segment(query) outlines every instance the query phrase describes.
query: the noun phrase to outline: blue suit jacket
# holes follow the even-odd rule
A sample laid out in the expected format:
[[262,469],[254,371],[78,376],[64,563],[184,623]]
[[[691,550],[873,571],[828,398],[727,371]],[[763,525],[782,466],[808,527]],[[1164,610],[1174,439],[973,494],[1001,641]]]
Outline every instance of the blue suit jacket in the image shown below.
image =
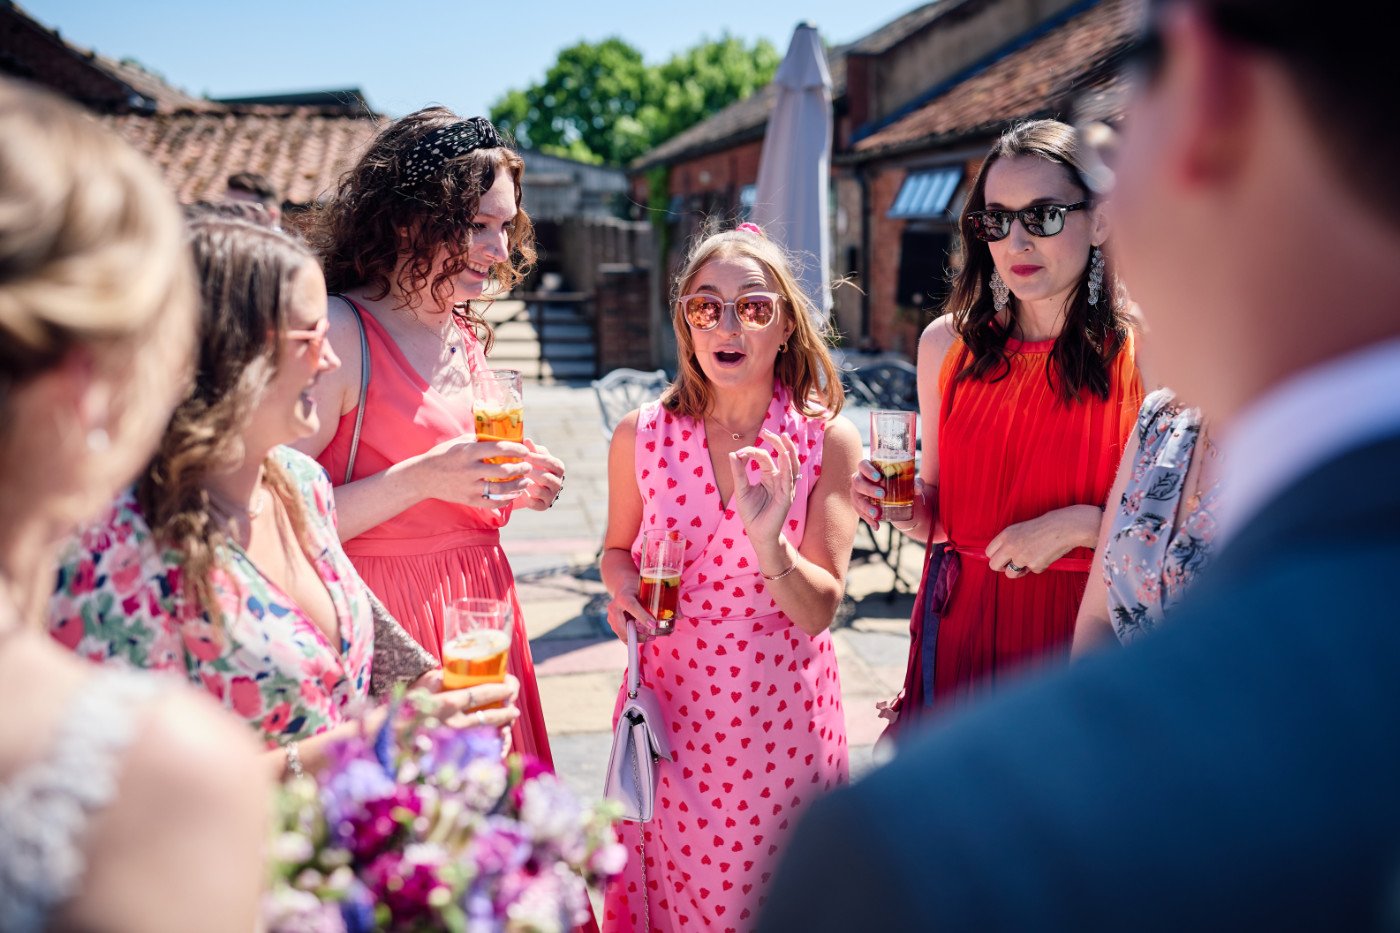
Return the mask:
[[1030,681],[919,736],[890,765],[815,805],[793,836],[760,927],[769,931],[913,930],[1243,930],[1400,928],[1400,435],[1345,454],[1296,483],[1226,545],[1166,628],[1133,646]]

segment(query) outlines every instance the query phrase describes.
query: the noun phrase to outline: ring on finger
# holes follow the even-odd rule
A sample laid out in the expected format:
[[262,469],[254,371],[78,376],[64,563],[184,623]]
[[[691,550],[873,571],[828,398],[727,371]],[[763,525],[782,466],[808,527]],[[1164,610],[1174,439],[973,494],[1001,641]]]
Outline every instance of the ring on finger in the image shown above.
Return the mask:
[[485,726],[486,724],[484,714],[480,709],[475,712],[476,721],[479,726]]
[[1008,561],[1006,565],[1007,570],[1018,574],[1025,573],[1028,568],[1015,564],[1014,562]]

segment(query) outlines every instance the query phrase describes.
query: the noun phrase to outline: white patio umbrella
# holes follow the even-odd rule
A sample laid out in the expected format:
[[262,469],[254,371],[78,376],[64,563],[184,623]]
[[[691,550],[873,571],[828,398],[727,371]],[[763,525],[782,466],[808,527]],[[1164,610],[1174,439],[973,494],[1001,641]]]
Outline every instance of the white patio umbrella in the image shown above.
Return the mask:
[[831,80],[818,30],[803,22],[795,28],[786,56],[775,74],[776,98],[764,138],[752,217],[769,235],[786,247],[801,262],[800,283],[816,305],[821,319],[815,322],[823,325],[831,309],[829,203],[830,167],[833,125]]

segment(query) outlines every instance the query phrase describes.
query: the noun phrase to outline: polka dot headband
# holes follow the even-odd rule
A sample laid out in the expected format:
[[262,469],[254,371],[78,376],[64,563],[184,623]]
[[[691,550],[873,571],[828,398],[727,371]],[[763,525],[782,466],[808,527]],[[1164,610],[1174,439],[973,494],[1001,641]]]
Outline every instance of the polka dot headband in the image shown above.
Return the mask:
[[445,163],[458,156],[477,149],[499,147],[503,145],[498,133],[490,121],[482,117],[473,117],[440,128],[429,133],[410,148],[404,160],[404,176],[401,189],[410,191],[417,189],[434,175]]

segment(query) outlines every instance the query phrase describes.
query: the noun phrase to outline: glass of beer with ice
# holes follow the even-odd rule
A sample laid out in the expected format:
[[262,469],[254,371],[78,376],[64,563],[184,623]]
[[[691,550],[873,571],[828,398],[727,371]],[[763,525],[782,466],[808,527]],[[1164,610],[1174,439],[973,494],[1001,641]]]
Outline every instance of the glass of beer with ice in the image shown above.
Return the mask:
[[[476,439],[483,441],[510,441],[518,443],[523,440],[523,394],[520,372],[515,370],[499,369],[477,374],[472,381]],[[519,458],[502,457],[487,459],[492,463],[518,462]],[[515,494],[502,495],[488,494],[488,498],[500,501],[515,498]]]
[[496,599],[460,598],[447,605],[444,620],[443,669],[443,685],[445,689],[461,689],[489,683],[504,682],[511,640],[511,611],[508,603]]
[[653,618],[654,633],[660,635],[670,634],[673,630],[678,609],[679,589],[686,539],[677,532],[652,529],[643,533],[641,553],[639,600]]
[[915,447],[917,412],[876,410],[871,412],[871,443],[870,460],[881,473],[884,495],[882,499],[882,518],[892,521],[906,521],[911,519],[915,487]]

